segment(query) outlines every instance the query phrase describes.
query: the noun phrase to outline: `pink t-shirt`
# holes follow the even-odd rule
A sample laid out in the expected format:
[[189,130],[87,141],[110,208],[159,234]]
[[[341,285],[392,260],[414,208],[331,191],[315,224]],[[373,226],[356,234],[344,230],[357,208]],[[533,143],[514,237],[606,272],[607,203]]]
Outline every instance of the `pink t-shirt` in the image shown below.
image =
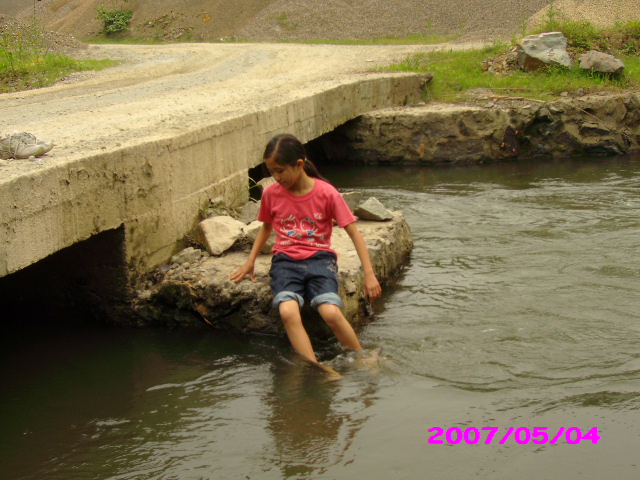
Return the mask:
[[319,251],[328,251],[336,254],[331,248],[331,237],[334,218],[342,229],[356,220],[342,196],[332,185],[319,179],[315,179],[315,185],[310,193],[300,196],[293,195],[289,190],[276,183],[269,186],[263,192],[258,220],[267,223],[271,223],[276,233],[276,242],[273,249],[273,253],[283,253],[297,260],[305,259]]

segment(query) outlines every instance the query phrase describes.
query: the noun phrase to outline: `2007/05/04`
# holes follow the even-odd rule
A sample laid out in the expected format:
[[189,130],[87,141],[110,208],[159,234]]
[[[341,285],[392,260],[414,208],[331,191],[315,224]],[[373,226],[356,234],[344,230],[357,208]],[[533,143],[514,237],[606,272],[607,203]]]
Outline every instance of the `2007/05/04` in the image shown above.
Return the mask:
[[[598,432],[598,427],[591,428],[588,432],[583,434],[579,428],[575,427],[566,428],[561,426],[557,431],[548,432],[548,427],[536,427],[532,430],[526,427],[510,428],[502,436],[499,442],[500,446],[505,444],[512,435],[517,444],[527,444],[532,443],[541,445],[546,444],[554,445],[563,439],[569,444],[578,444],[584,441],[590,441],[594,444],[598,444],[600,439]],[[433,435],[429,435],[428,444],[445,444],[456,445],[463,442],[470,445],[479,443],[484,432],[488,432],[484,444],[489,445],[501,436],[496,437],[500,429],[499,427],[468,427],[463,430],[457,427],[451,427],[446,430],[440,427],[433,427],[427,431]],[[440,438],[444,436],[444,440]]]

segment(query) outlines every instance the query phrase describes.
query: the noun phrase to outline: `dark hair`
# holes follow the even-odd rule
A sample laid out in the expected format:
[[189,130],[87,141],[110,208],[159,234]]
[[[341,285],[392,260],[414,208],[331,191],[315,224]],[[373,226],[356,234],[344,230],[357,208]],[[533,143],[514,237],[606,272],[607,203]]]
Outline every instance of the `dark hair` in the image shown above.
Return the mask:
[[326,181],[326,179],[320,174],[312,161],[308,158],[304,147],[300,141],[294,136],[290,134],[280,134],[273,137],[266,146],[263,156],[263,160],[271,158],[277,163],[281,165],[288,165],[292,166],[296,165],[298,159],[304,159],[304,170],[307,175]]

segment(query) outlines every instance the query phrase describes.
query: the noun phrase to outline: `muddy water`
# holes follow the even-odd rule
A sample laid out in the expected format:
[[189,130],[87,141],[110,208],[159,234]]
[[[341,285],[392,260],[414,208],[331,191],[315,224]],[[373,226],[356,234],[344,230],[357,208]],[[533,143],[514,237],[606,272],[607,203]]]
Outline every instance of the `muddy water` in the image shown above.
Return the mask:
[[416,240],[412,258],[375,307],[375,319],[359,332],[367,349],[382,349],[377,371],[362,369],[332,343],[318,345],[319,354],[344,374],[343,379],[335,383],[297,364],[286,343],[274,338],[222,336],[210,331],[197,332],[34,327],[2,337],[0,420],[0,478],[15,479],[152,479],[249,478],[253,479],[454,478],[528,479],[639,478],[640,434],[640,158],[617,158],[447,169],[325,169],[338,186],[361,189],[406,214]]

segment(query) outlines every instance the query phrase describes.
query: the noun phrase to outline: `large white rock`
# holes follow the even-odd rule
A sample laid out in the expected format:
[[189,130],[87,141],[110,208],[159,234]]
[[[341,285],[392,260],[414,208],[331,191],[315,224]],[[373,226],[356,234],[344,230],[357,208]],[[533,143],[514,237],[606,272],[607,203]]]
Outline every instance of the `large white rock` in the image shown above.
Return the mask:
[[392,212],[385,208],[383,204],[374,197],[370,197],[368,200],[361,204],[355,209],[354,213],[359,219],[374,221],[386,221],[391,219],[395,216]]
[[211,255],[219,256],[232,246],[235,242],[242,234],[242,229],[245,224],[229,216],[216,216],[204,220],[198,225],[197,238],[198,243],[204,246]]
[[520,41],[517,49],[518,61],[520,67],[526,70],[536,70],[546,65],[559,65],[571,68],[571,59],[567,51],[567,38],[560,32],[547,32],[539,34],[525,37]]

